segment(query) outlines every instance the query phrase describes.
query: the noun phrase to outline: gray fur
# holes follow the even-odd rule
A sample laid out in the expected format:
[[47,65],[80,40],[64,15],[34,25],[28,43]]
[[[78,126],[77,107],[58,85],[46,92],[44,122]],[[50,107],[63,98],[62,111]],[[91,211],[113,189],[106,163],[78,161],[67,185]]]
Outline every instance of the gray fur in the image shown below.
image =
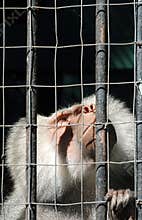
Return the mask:
[[[37,205],[38,220],[77,220],[81,219],[80,206],[57,206],[58,214],[54,208],[55,188],[55,144],[54,140],[49,143],[48,138],[49,131],[48,122],[53,116],[47,117],[38,115],[37,120],[38,127],[37,128],[37,150],[38,154],[37,161],[39,165],[37,168],[37,203],[53,203],[53,206],[41,205]],[[6,162],[14,182],[14,189],[10,196],[6,200],[4,204],[4,208],[2,209],[0,219],[11,220],[26,220],[25,214],[26,206],[22,204],[26,203],[26,165],[25,167],[26,159],[26,138],[25,119],[20,119],[10,131],[7,141],[6,148]],[[110,157],[110,161],[122,161],[133,160],[134,154],[134,148],[135,144],[134,139],[134,119],[132,115],[123,103],[111,97],[109,97],[108,117],[112,123],[115,129],[117,137],[117,142],[113,148]],[[56,175],[56,193],[57,203],[64,203],[80,202],[80,186],[81,188],[80,169],[77,165],[68,166],[57,166]],[[117,166],[119,165],[111,165],[111,187],[115,188],[116,187],[123,188],[123,186],[128,187],[130,186],[130,182],[125,179],[124,176],[132,181],[133,172],[129,171],[134,169],[130,164],[129,170],[127,165]],[[87,167],[83,166],[84,192],[84,201],[95,201],[95,166],[93,165]],[[84,219],[89,220],[94,219],[95,211],[94,205],[84,205]],[[84,104],[88,105],[94,103],[95,105],[95,96],[91,96],[84,99]],[[58,157],[56,162],[61,165],[67,163],[71,163],[65,159],[67,158],[62,158]],[[89,163],[90,159],[87,156],[83,158],[83,162]],[[21,164],[24,166],[15,166]]]

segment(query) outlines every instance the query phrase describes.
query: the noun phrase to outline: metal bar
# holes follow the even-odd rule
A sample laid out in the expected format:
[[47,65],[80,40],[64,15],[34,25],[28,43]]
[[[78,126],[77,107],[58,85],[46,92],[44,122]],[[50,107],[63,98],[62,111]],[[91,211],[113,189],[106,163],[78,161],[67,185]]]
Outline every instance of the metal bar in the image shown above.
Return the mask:
[[96,202],[97,200],[96,209],[96,219],[99,220],[105,220],[106,218],[106,203],[101,201],[104,201],[104,197],[106,193],[107,186],[106,175],[107,177],[106,170],[106,157],[106,131],[104,128],[104,123],[105,125],[107,119],[106,108],[106,85],[102,83],[106,83],[106,48],[105,44],[106,32],[106,0],[96,0],[96,54],[96,84],[97,82],[96,89],[96,162],[100,162],[96,165]]
[[37,128],[35,125],[37,124],[36,99],[36,89],[34,86],[36,83],[37,68],[36,63],[37,58],[36,55],[36,48],[32,47],[36,45],[36,34],[37,26],[36,11],[32,7],[37,5],[37,0],[27,0],[27,54],[27,82],[26,105],[26,114],[27,124],[31,125],[29,126],[28,126],[26,131],[27,143],[27,161],[28,165],[27,170],[27,199],[28,203],[27,214],[29,220],[36,220],[36,205],[32,203],[36,203],[36,198],[37,178],[36,165],[32,165],[37,163]]
[[5,16],[5,0],[2,1],[3,5],[3,12],[2,10],[3,18],[3,25],[2,29],[3,33],[3,42],[2,44],[3,48],[3,52],[2,59],[3,57],[2,68],[2,125],[2,138],[1,155],[1,195],[0,200],[2,205],[1,206],[1,211],[3,218],[4,216],[4,181],[5,165],[5,52],[6,54],[5,47],[5,25],[6,21]]
[[[136,48],[136,80],[138,81],[137,85],[136,96],[136,120],[140,122],[138,122],[136,124],[136,160],[141,160],[142,158],[142,45],[138,45],[137,43]],[[142,218],[142,175],[142,162],[137,162],[136,166],[137,172],[136,191],[137,200],[140,201],[137,206],[137,220],[141,220]],[[139,3],[136,8],[137,18],[137,28],[136,33],[137,39],[136,37],[137,42],[141,42],[142,40],[142,0],[138,0],[138,4]]]

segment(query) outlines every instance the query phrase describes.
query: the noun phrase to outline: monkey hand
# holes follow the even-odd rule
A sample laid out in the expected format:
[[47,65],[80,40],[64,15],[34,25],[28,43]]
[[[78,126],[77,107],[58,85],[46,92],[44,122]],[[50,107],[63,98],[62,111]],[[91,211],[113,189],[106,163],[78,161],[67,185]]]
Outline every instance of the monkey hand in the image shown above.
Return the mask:
[[110,189],[106,195],[106,200],[108,201],[109,205],[109,210],[108,212],[110,220],[135,220],[135,204],[134,193],[130,190],[129,189],[123,190],[115,190],[111,189],[111,191]]

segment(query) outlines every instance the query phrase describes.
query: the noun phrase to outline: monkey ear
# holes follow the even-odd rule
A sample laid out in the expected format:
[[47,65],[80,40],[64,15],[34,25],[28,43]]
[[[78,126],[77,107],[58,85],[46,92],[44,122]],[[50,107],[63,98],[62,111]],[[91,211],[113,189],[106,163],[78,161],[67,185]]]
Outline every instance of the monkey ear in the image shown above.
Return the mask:
[[107,132],[109,135],[109,152],[110,154],[112,150],[114,145],[116,144],[117,140],[117,135],[114,127],[110,120],[109,121],[109,125],[108,123],[106,130],[107,128]]

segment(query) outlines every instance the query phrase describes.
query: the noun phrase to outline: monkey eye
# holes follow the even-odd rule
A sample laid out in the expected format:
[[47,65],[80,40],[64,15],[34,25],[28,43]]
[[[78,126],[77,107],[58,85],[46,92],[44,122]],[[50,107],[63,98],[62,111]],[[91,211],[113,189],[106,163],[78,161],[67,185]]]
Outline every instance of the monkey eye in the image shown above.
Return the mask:
[[70,124],[70,119],[69,121],[68,117],[65,116],[65,117],[60,118],[57,120],[57,124],[59,127],[63,127],[71,125]]
[[66,121],[67,119],[67,117],[66,118],[65,116],[61,118],[57,121]]
[[68,119],[67,115],[63,114],[59,117],[57,117],[57,123],[61,121],[67,121],[67,117]]

